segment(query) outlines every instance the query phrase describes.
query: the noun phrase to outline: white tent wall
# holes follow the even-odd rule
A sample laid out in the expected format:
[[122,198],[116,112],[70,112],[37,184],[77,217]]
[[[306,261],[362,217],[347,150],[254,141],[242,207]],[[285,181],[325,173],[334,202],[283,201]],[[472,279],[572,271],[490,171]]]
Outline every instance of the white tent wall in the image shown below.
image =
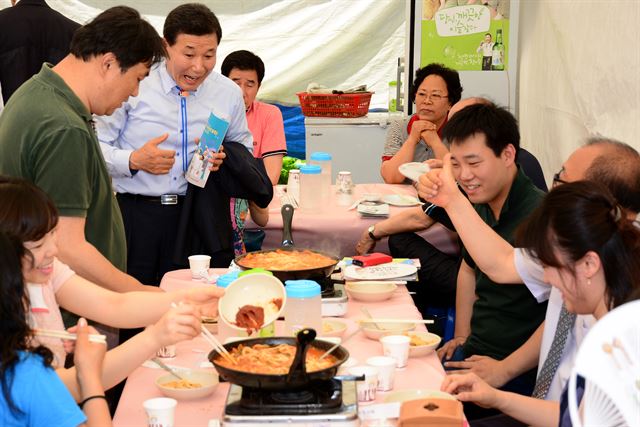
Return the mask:
[[[534,153],[541,162],[548,182],[566,157],[589,136],[598,134],[618,139],[640,148],[640,0],[520,0],[520,11],[518,116],[522,135],[522,145]],[[332,87],[347,87],[365,83],[376,92],[371,107],[385,107],[387,102],[387,82],[395,79],[396,58],[403,55],[405,31],[405,0],[210,0],[203,2],[215,12],[222,24],[223,36],[219,49],[217,70],[227,53],[239,49],[252,50],[264,59],[267,71],[260,94],[262,100],[296,103],[295,93],[303,90],[313,81]],[[89,20],[103,9],[123,3],[136,8],[161,32],[165,15],[180,2],[165,0],[47,0],[51,7],[81,23]],[[0,0],[0,7],[9,7],[9,0]]]
[[589,136],[601,135],[624,141],[640,151],[640,25],[640,0],[522,0],[520,22],[518,113],[523,145],[538,157],[549,183],[553,174],[559,170],[564,159]]
[[[405,0],[205,0],[201,2],[215,12],[222,26],[222,39],[218,50],[216,70],[220,71],[220,65],[228,53],[241,49],[253,51],[265,61],[266,73],[259,95],[260,100],[291,104],[298,104],[297,92],[304,91],[311,81],[330,87],[344,89],[365,83],[373,92],[371,107],[386,108],[388,100],[388,82],[395,79],[397,57],[404,55]],[[185,2],[166,0],[47,0],[51,7],[80,23],[86,23],[102,10],[117,5],[124,4],[135,8],[150,21],[161,35],[165,16],[176,6]],[[7,0],[0,0],[0,7],[6,7],[11,3]]]

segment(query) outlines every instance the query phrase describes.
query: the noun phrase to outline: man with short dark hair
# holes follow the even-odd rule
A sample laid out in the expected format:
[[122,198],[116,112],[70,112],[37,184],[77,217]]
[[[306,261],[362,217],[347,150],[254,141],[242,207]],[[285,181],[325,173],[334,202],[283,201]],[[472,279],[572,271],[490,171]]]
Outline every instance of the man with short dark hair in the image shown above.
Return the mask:
[[90,22],[76,31],[70,46],[71,53],[55,66],[44,64],[40,72],[16,91],[0,116],[0,173],[25,178],[39,186],[52,197],[60,214],[57,230],[59,257],[79,275],[104,287],[121,292],[141,290],[141,283],[124,273],[126,266],[126,248],[123,222],[113,195],[110,178],[93,127],[92,114],[109,115],[129,97],[137,95],[139,83],[147,76],[150,67],[164,56],[165,50],[156,31],[137,11],[128,7],[114,7],[103,12]]
[[[213,12],[203,4],[190,3],[178,6],[169,13],[164,24],[164,44],[168,53],[167,59],[151,70],[148,78],[141,84],[139,95],[128,100],[111,117],[97,117],[97,129],[103,152],[115,189],[125,225],[129,255],[127,265],[128,271],[142,282],[157,286],[166,272],[176,268],[174,257],[180,220],[188,187],[185,174],[196,149],[196,139],[202,135],[211,113],[229,122],[223,146],[230,141],[242,144],[247,154],[253,149],[252,138],[247,126],[241,91],[232,81],[213,71],[222,32],[219,21]],[[218,245],[218,252],[209,253],[214,266],[228,266],[234,255]],[[218,170],[225,155],[224,151],[212,154],[210,170]],[[223,223],[211,211],[209,221]],[[210,176],[208,182],[216,177]]]
[[283,157],[286,153],[286,142],[282,114],[276,106],[257,101],[256,97],[265,73],[264,63],[258,56],[251,52],[244,50],[231,52],[224,60],[221,67],[221,73],[232,80],[242,89],[248,125],[253,137],[254,156],[263,159],[267,172],[273,185],[277,184],[281,173]]
[[[542,266],[522,248],[517,248],[490,229],[474,211],[472,207],[452,182],[441,177],[439,169],[421,178],[419,188],[421,196],[445,208],[467,249],[480,269],[495,282],[502,284],[524,283],[538,301],[548,300],[548,306],[544,322],[521,347],[502,360],[484,356],[479,356],[458,362],[447,362],[448,366],[474,372],[495,387],[499,387],[516,376],[538,365],[540,371],[549,358],[550,349],[556,333],[562,307],[561,294],[544,281]],[[585,179],[599,182],[607,187],[625,210],[628,218],[635,218],[640,210],[640,154],[627,144],[606,137],[595,137],[573,152],[554,176],[553,186]],[[536,397],[559,401],[567,383],[578,347],[596,320],[590,315],[577,315],[564,339],[564,349],[558,349],[558,360],[544,388],[537,387]]]
[[[515,227],[541,202],[544,193],[538,189],[517,166],[515,159],[519,145],[520,137],[516,120],[507,110],[490,104],[468,106],[453,116],[444,129],[443,136],[450,144],[452,170],[461,188],[465,192],[475,211],[482,221],[506,240],[513,240]],[[446,360],[461,360],[474,355],[487,355],[500,360],[524,343],[542,322],[546,306],[546,302],[538,303],[523,284],[510,286],[497,286],[477,266],[467,250],[463,247],[463,260],[458,273],[456,303],[456,317],[454,338],[448,342],[437,353]],[[531,370],[506,384],[504,389],[522,394],[530,394],[535,380],[535,370]]]

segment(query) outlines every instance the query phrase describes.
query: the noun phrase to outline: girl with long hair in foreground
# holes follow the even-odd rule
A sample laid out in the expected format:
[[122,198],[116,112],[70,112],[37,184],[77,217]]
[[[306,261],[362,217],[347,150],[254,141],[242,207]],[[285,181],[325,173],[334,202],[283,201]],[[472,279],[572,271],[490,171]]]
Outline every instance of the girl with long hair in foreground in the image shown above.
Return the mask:
[[48,348],[33,341],[33,332],[27,322],[26,310],[30,306],[23,279],[22,266],[32,262],[32,257],[17,238],[0,231],[0,325],[0,426],[48,426],[54,423],[59,426],[111,426],[111,421],[101,381],[102,364],[106,349],[106,344],[89,342],[88,335],[97,332],[81,318],[75,330],[77,337],[74,355],[76,378],[82,406],[81,410],[52,367],[53,354]]

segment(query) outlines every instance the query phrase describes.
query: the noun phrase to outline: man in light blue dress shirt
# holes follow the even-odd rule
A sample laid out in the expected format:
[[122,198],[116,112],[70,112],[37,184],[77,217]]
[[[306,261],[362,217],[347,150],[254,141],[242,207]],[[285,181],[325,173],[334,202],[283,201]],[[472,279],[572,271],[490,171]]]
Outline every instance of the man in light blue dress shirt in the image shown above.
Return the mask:
[[[163,275],[174,267],[171,262],[176,236],[176,229],[187,187],[185,173],[196,148],[195,140],[201,136],[211,112],[229,121],[229,127],[224,140],[239,142],[252,152],[253,140],[247,125],[242,94],[238,86],[226,77],[212,71],[216,61],[216,51],[221,38],[221,27],[216,17],[206,6],[199,4],[184,4],[171,11],[166,19],[163,32],[168,58],[150,71],[150,75],[141,83],[138,97],[130,97],[112,116],[96,118],[97,130],[103,153],[113,182],[124,221],[127,238],[128,256],[127,267],[129,273],[145,284],[158,285]],[[221,152],[212,156],[210,169],[214,171],[218,169],[225,155]]]

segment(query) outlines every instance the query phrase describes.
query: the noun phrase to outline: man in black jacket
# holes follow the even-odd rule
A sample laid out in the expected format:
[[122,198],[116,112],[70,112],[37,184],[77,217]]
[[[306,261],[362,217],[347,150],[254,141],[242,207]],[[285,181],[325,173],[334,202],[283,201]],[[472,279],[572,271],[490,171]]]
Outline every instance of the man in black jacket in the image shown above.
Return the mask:
[[44,62],[56,64],[69,53],[70,42],[75,30],[81,25],[50,8],[44,0],[11,0],[13,6],[0,11],[0,71],[0,85],[2,89],[2,98],[6,104],[13,92],[23,83],[39,71]]

